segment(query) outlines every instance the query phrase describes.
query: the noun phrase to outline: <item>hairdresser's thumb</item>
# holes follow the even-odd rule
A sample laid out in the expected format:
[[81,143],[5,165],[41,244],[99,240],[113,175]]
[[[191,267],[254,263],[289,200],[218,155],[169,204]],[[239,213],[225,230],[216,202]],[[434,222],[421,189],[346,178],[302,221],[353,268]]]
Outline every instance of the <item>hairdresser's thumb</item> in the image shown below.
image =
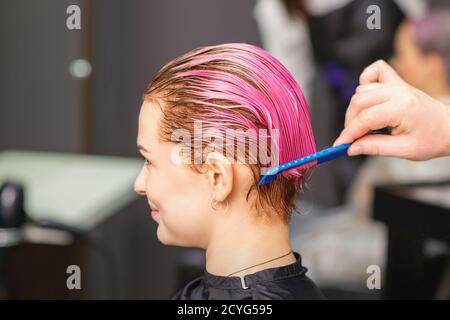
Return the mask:
[[379,60],[374,63],[370,65],[361,73],[360,78],[360,84],[364,85],[370,83],[389,83],[402,82],[402,80],[392,67],[388,65],[388,63],[382,60]]
[[367,135],[357,140],[349,147],[348,151],[348,155],[351,156],[363,155],[384,156],[403,157],[403,155],[399,153],[400,148],[399,147],[400,142],[397,137],[392,136],[388,135]]

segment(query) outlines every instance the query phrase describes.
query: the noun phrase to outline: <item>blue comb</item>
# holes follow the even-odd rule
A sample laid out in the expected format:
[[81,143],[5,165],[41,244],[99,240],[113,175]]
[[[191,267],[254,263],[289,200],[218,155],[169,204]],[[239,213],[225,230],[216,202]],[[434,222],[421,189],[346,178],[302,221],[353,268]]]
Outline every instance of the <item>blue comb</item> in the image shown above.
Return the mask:
[[298,167],[310,162],[317,160],[317,165],[327,162],[347,154],[347,150],[351,144],[344,144],[326,149],[315,153],[284,164],[280,166],[273,168],[269,169],[259,182],[258,185],[259,186],[269,183],[275,180],[276,176],[282,172],[290,169]]

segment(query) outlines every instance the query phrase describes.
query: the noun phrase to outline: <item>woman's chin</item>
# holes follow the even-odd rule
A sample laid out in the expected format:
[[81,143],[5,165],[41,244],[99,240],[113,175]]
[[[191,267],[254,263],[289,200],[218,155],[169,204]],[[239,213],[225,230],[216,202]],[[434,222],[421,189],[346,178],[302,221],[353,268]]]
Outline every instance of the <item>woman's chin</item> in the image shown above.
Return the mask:
[[160,225],[158,225],[157,230],[157,237],[160,242],[165,245],[169,245],[168,240],[164,233],[161,229],[162,229]]
[[159,225],[157,231],[157,237],[160,242],[164,245],[170,246],[187,247],[196,247],[195,244],[189,243],[185,241],[181,241],[172,237],[164,230],[163,231],[164,226]]
[[157,230],[157,237],[160,242],[165,245],[178,245],[174,240],[173,238],[169,236],[165,230],[163,230],[164,227],[159,224]]

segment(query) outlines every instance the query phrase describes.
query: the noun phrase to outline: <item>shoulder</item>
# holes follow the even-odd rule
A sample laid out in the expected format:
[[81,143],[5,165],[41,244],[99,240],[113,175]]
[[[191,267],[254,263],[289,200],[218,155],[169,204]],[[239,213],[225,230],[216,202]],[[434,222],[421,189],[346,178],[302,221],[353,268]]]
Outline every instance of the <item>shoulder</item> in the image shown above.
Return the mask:
[[282,279],[261,283],[254,287],[254,299],[272,299],[295,300],[322,300],[326,299],[324,295],[311,279],[304,275],[302,276],[289,277]]
[[172,298],[172,300],[183,300],[200,299],[204,299],[205,294],[204,293],[203,275],[191,281],[176,293]]
[[301,300],[310,300],[325,299],[325,297],[315,284],[306,274],[308,269],[302,265],[302,260],[300,254],[294,252],[296,259],[295,263],[285,266],[275,268],[267,269],[245,277],[253,291],[252,295],[254,299],[278,299]]

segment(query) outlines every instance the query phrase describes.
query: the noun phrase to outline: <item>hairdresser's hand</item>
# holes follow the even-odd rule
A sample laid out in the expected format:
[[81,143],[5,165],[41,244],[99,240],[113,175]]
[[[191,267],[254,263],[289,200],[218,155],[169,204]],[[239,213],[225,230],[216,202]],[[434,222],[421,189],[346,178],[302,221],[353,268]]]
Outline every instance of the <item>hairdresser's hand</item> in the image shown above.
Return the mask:
[[[414,160],[426,160],[437,157],[450,155],[450,108],[419,90],[405,83],[387,63],[380,60],[366,68],[360,76],[360,85],[352,98],[346,114],[345,125],[344,129],[334,144],[353,143],[347,152],[351,156],[362,154],[373,155],[390,156]],[[366,135],[369,131],[383,128],[388,126],[392,127],[392,135]]]

